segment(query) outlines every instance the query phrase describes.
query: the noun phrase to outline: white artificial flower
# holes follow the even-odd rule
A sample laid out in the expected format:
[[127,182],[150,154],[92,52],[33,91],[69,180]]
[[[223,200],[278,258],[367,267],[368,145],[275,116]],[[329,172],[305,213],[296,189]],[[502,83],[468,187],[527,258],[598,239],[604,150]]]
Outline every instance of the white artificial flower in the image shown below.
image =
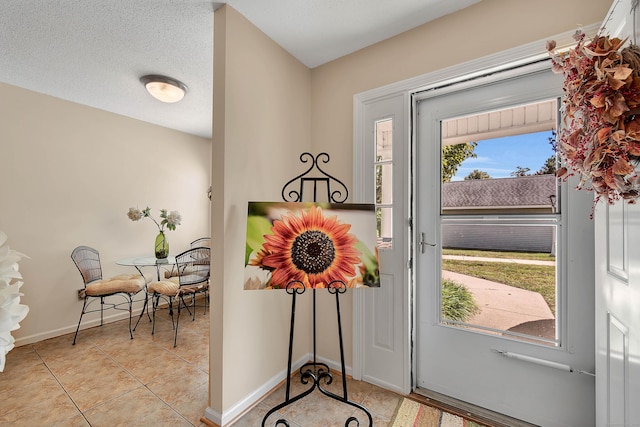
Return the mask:
[[136,208],[131,207],[133,208],[129,208],[127,215],[132,221],[137,221],[144,217],[143,212]]
[[24,295],[18,291],[21,286],[22,286],[23,282],[19,281],[9,286],[1,288],[0,291],[0,332],[10,332],[19,328],[18,322],[22,321],[30,309],[26,305],[20,304],[20,297]]
[[180,224],[181,220],[181,216],[179,212],[177,211],[171,211],[167,216],[167,222],[175,226]]
[[10,250],[9,246],[5,244],[7,237],[4,232],[0,231],[0,287],[8,287],[12,279],[21,279],[22,277],[18,270],[18,262],[24,255],[14,250]]
[[6,360],[6,355],[10,350],[14,348],[14,339],[10,332],[19,328],[19,322],[23,320],[29,311],[28,305],[20,304],[20,297],[24,295],[18,291],[24,282],[17,280],[22,278],[18,270],[18,261],[26,255],[10,249],[6,243],[7,237],[5,233],[0,230],[0,372],[3,372]]
[[8,332],[0,332],[0,372],[3,372],[6,360],[6,355],[10,350],[14,348],[14,344],[15,340],[12,335]]
[[175,230],[177,225],[180,225],[181,219],[181,214],[177,211],[172,211],[168,215],[166,209],[160,209],[160,216],[161,220],[159,223],[151,214],[151,209],[148,207],[141,211],[136,208],[129,208],[127,215],[132,221],[137,221],[145,217],[149,218],[157,225],[159,232],[164,232],[165,225],[170,230]]

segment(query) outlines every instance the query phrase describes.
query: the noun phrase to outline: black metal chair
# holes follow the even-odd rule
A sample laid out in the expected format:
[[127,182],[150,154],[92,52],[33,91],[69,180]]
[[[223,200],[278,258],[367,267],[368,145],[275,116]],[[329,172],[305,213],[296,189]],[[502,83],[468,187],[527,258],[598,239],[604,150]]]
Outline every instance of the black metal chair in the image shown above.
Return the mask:
[[[210,247],[210,237],[202,237],[195,240],[190,243],[190,248],[203,247]],[[164,276],[166,280],[172,277],[177,276],[177,270],[175,265],[172,265],[171,270],[164,270]]]
[[211,247],[211,238],[209,237],[202,237],[195,240],[190,244],[191,248],[200,247]]
[[[152,335],[155,331],[155,321],[156,313],[161,298],[167,301],[174,331],[174,347],[176,347],[180,315],[183,307],[189,311],[195,321],[196,297],[198,293],[204,294],[205,312],[207,308],[210,271],[210,247],[196,247],[185,251],[176,256],[175,276],[162,280],[149,283],[147,288],[150,295],[152,295],[153,318]],[[177,300],[177,317],[174,324],[173,313],[173,302]],[[188,305],[184,298],[189,296],[191,297]]]
[[[110,308],[129,311],[129,330],[131,339],[133,339],[132,330],[132,312],[133,296],[145,288],[145,278],[138,274],[126,274],[118,275],[108,279],[103,279],[99,253],[96,249],[86,246],[78,246],[72,252],[71,257],[83,278],[84,288],[78,295],[83,298],[83,307],[74,337],[73,345],[75,345],[82,318],[87,313],[100,311],[100,326],[103,326],[103,314],[105,307]],[[122,303],[105,303],[105,297],[120,295],[126,299],[127,308],[121,308]],[[101,304],[99,309],[88,310],[90,304],[99,299]]]

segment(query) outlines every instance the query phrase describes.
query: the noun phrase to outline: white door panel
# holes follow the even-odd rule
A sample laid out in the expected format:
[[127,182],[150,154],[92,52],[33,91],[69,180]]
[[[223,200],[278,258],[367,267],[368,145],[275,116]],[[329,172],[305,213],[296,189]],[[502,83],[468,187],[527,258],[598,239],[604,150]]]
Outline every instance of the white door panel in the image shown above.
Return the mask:
[[[356,129],[364,129],[363,142],[360,151],[355,153],[356,163],[354,179],[356,201],[374,203],[384,212],[380,219],[381,234],[379,238],[381,244],[378,249],[381,287],[375,289],[357,290],[354,295],[354,325],[356,329],[354,347],[354,377],[400,393],[408,393],[411,388],[410,380],[408,272],[406,268],[408,256],[407,231],[408,217],[407,207],[408,179],[407,155],[408,139],[408,100],[404,93],[367,102],[364,106],[360,124],[356,119]],[[383,137],[375,131],[384,125],[389,134],[383,135],[390,140],[379,144],[375,140]],[[376,185],[383,175],[379,190],[384,194],[376,201]],[[388,150],[380,156],[381,145],[387,146]]]
[[[596,262],[595,269],[596,293],[596,426],[614,426],[635,427],[640,426],[640,344],[640,247],[637,242],[640,237],[640,205],[633,205],[620,201],[613,205],[607,205],[602,202],[597,206],[594,219]],[[628,37],[635,43],[634,36],[640,28],[633,29],[634,22],[640,24],[640,13],[632,0],[620,0],[613,3],[604,25],[611,36]]]
[[614,205],[602,205],[597,207],[594,221],[596,225],[596,343],[597,347],[596,372],[597,425],[610,426],[636,426],[640,425],[640,377],[640,253],[634,241],[640,236],[640,206],[620,202]]

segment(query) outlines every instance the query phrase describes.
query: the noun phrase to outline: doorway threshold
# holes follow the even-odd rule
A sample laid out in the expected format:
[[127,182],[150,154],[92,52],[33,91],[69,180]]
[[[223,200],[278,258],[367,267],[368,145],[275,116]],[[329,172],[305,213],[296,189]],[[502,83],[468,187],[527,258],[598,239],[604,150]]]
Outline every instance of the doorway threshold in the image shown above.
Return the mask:
[[422,388],[418,388],[408,396],[417,401],[437,408],[465,418],[478,423],[483,424],[489,427],[538,427],[536,425],[495,412],[433,391]]

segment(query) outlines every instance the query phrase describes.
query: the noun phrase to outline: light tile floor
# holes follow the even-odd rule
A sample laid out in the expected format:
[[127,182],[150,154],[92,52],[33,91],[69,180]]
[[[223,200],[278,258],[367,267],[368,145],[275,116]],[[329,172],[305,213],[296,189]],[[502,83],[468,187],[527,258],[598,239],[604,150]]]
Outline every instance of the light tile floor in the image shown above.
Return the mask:
[[[325,396],[316,388],[310,394],[270,415],[264,425],[274,427],[279,419],[285,419],[290,427],[341,427],[346,425],[366,427],[370,426],[368,416],[361,410],[355,407]],[[367,383],[347,378],[347,396],[350,401],[363,406],[367,409],[372,417],[373,425],[377,427],[387,427],[401,399],[400,395]],[[263,418],[270,410],[284,401],[286,389],[284,384],[256,406],[244,416],[234,423],[233,427],[258,427],[262,425]],[[342,376],[334,373],[332,383],[327,385],[320,379],[323,388],[336,395],[343,396]],[[310,384],[304,385],[300,382],[300,378],[296,375],[291,382],[290,399],[310,388]],[[352,421],[345,423],[353,415],[359,422]]]
[[167,311],[158,311],[155,335],[151,335],[151,324],[146,317],[142,319],[131,341],[128,330],[128,321],[120,321],[80,331],[75,347],[72,345],[73,333],[36,343],[15,348],[8,354],[4,372],[0,374],[0,426],[155,426],[205,426],[200,421],[208,404],[209,317],[199,306],[195,322],[188,316],[182,316],[178,336],[178,346],[173,349],[173,329]]
[[[177,347],[173,349],[173,331],[167,311],[158,312],[155,335],[151,335],[151,323],[144,317],[134,334],[134,340],[129,339],[127,320],[79,331],[76,345],[72,347],[73,333],[40,342],[15,348],[8,354],[4,372],[0,374],[0,426],[126,426],[186,426],[207,427],[200,421],[208,404],[209,315],[204,315],[200,306],[194,323],[187,315],[181,318]],[[357,416],[361,426],[368,426],[368,417],[360,410],[325,396],[315,389],[311,394],[271,415],[264,425],[272,427],[279,418],[287,419],[291,427],[317,427],[344,426],[348,416]],[[386,427],[400,401],[400,396],[375,386],[348,378],[348,399],[369,409],[376,427]],[[284,400],[285,390],[284,384],[234,423],[233,427],[258,427],[269,410]],[[342,378],[334,374],[333,383],[324,387],[337,394],[342,395]],[[297,377],[292,382],[290,397],[305,389]]]

